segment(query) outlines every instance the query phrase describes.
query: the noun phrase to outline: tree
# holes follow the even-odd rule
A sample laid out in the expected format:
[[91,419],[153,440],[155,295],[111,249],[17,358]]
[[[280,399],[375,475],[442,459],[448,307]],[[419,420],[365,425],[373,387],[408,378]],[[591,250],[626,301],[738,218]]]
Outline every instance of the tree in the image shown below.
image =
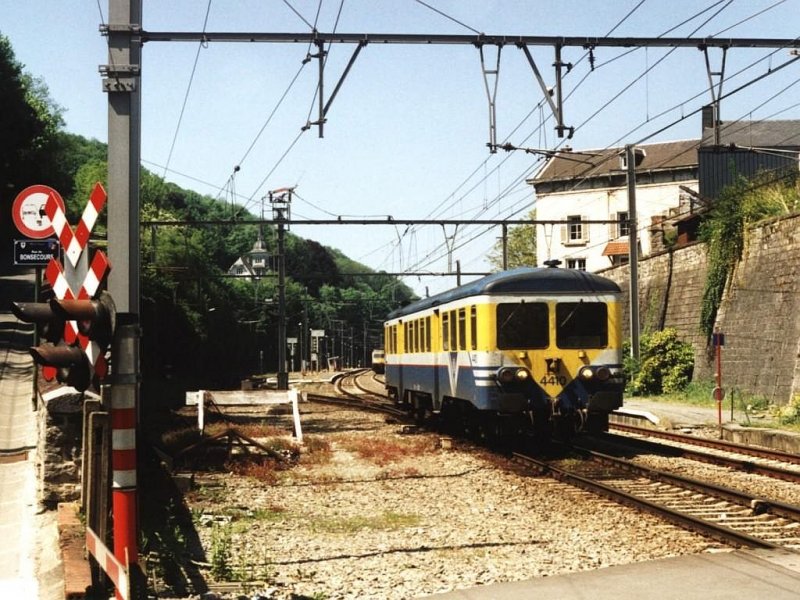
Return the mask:
[[[16,59],[9,40],[0,34],[0,133],[0,215],[10,215],[14,198],[25,187],[35,184],[57,184],[61,179],[53,174],[60,173],[57,158],[57,134],[63,123],[61,111],[49,97],[47,88],[44,83],[23,72],[22,66]],[[14,229],[9,219],[3,217],[0,221],[0,239],[8,239],[14,235]],[[0,255],[10,252],[10,244],[0,244]]]
[[[526,266],[536,266],[536,225],[519,225],[508,229],[507,244],[508,269]],[[501,238],[495,244],[488,257],[489,262],[494,270],[499,271],[503,269],[503,244]],[[529,214],[529,219],[535,219],[535,210]]]

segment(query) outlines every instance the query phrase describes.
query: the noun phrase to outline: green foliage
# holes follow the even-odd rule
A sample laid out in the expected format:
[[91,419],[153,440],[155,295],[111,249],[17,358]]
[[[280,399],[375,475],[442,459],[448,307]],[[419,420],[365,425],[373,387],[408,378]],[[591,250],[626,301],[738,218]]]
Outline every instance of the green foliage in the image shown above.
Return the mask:
[[800,394],[795,394],[794,396],[788,404],[779,408],[777,416],[779,422],[784,425],[800,425]]
[[[12,201],[22,189],[34,183],[52,185],[63,182],[57,152],[57,133],[63,122],[60,108],[50,99],[46,84],[23,71],[23,66],[18,62],[8,39],[0,34],[0,133],[0,215],[0,239],[7,240],[16,234],[11,219],[5,217],[10,214]],[[4,244],[0,249],[0,256],[10,254],[11,244]]]
[[[181,188],[142,168],[140,182],[140,220],[190,221],[190,225],[154,226],[140,230],[143,397],[159,407],[182,402],[184,389],[238,387],[240,380],[252,373],[277,370],[277,297],[275,272],[259,280],[227,278],[227,271],[238,257],[251,250],[260,232],[269,253],[276,252],[276,233],[274,227],[242,224],[256,217],[240,207],[235,213],[224,201]],[[65,198],[69,220],[77,222],[95,183],[107,181],[106,145],[64,132],[60,108],[50,99],[46,85],[23,71],[7,38],[0,35],[0,191],[0,210],[8,214],[17,191],[36,182],[53,186]],[[342,351],[359,363],[374,346],[381,346],[382,321],[390,311],[414,297],[412,291],[395,277],[383,273],[377,274],[333,249],[288,232],[286,248],[287,283],[286,287],[288,335],[296,336],[300,327],[326,330],[327,337],[322,356]],[[102,211],[93,233],[101,240],[107,230],[107,210]],[[13,226],[10,219],[0,219],[0,239],[11,239]],[[201,225],[192,221],[229,220],[230,224]],[[0,254],[10,253],[10,246],[0,246]]]
[[654,395],[677,392],[686,388],[690,382],[694,364],[694,352],[691,344],[679,340],[675,329],[669,328],[660,331],[643,335],[640,340],[640,360],[637,364],[632,358],[626,358],[625,367],[628,380],[628,392],[634,395]]
[[741,178],[734,184],[724,189],[715,201],[708,215],[701,225],[700,237],[708,246],[708,266],[701,307],[701,330],[709,339],[714,329],[717,312],[721,303],[726,284],[735,265],[741,258],[745,243],[745,231],[748,226],[766,218],[792,212],[800,207],[800,192],[796,173],[790,177],[783,175],[777,178],[775,174],[764,172],[749,180]]
[[[526,266],[531,267],[537,265],[536,250],[536,225],[518,225],[507,230],[507,268],[511,269]],[[502,239],[498,239],[488,256],[489,262],[494,270],[499,271],[503,269],[503,248]],[[536,214],[535,210],[528,215],[529,219],[535,219]]]
[[232,552],[231,549],[231,534],[227,526],[215,526],[212,532],[211,547],[211,573],[215,580],[220,581],[229,581],[233,579],[233,569],[231,565]]

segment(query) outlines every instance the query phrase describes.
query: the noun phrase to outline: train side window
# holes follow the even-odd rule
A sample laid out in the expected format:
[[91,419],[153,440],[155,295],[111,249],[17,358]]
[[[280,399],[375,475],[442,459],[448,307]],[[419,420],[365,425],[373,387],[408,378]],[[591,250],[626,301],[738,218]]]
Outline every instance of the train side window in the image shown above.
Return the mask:
[[477,306],[470,306],[470,325],[471,335],[470,339],[471,343],[471,349],[476,351],[477,347]]
[[450,326],[450,330],[451,350],[458,350],[458,342],[457,331],[458,327],[457,320],[457,310],[453,310],[449,312],[450,319],[449,322]]
[[497,319],[497,348],[502,349],[518,349],[545,348],[549,346],[549,336],[548,307],[546,303],[501,303],[497,305],[496,313]]
[[420,329],[421,325],[421,321],[417,320],[415,323],[415,351],[420,353],[421,349],[421,335]]
[[466,350],[467,345],[466,316],[466,308],[462,308],[458,310],[458,326],[459,346],[458,346],[460,350]]
[[431,317],[429,316],[425,318],[425,350],[428,352],[432,351],[431,340]]
[[556,341],[559,348],[603,348],[608,346],[608,320],[607,305],[602,302],[565,302],[556,304]]
[[446,351],[450,349],[449,342],[449,313],[445,312],[442,315],[442,334],[443,344],[442,348]]
[[420,318],[419,323],[419,348],[421,352],[426,352],[427,350],[425,346],[425,332],[426,334],[425,320]]

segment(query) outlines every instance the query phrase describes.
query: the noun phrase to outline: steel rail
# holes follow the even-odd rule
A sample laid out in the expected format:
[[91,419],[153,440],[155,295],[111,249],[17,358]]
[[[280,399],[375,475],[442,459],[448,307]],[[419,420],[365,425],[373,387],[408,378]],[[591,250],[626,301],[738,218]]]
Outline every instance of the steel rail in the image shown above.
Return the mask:
[[[334,382],[334,387],[341,396],[330,396],[322,394],[307,394],[307,399],[313,401],[317,401],[345,406],[353,408],[359,408],[390,415],[401,420],[410,420],[409,415],[404,411],[398,409],[386,403],[378,402],[370,402],[360,395],[349,392],[343,389],[342,385],[343,380],[354,375],[368,370],[367,368],[339,375]],[[372,392],[367,392],[374,396],[380,396]]]
[[592,458],[646,478],[667,483],[698,492],[720,498],[747,508],[756,509],[761,513],[767,513],[800,522],[800,506],[785,503],[755,496],[739,490],[706,482],[658,469],[637,464],[627,459],[612,456],[587,448],[573,444],[573,448],[577,448]]
[[674,457],[688,458],[709,464],[729,467],[741,471],[800,484],[800,471],[786,469],[766,464],[712,454],[693,449],[659,443],[647,440],[611,434],[604,435],[608,442],[630,446],[634,446],[652,452]]
[[649,437],[656,437],[680,442],[691,445],[707,447],[752,456],[800,465],[800,455],[782,451],[745,445],[724,440],[698,437],[662,430],[645,428],[632,425],[617,423],[611,423],[610,428]]
[[354,383],[357,388],[363,392],[382,399],[388,401],[388,396],[379,392],[369,389],[360,381],[361,376],[364,376],[368,373],[370,373],[370,379],[379,382],[376,378],[376,374],[369,369],[367,369],[359,373],[354,376]]
[[679,526],[710,537],[724,543],[754,548],[777,549],[782,547],[767,541],[680,512],[628,493],[613,487],[555,466],[548,462],[515,452],[512,457],[522,462],[533,465],[558,480],[605,497],[624,505],[649,512]]

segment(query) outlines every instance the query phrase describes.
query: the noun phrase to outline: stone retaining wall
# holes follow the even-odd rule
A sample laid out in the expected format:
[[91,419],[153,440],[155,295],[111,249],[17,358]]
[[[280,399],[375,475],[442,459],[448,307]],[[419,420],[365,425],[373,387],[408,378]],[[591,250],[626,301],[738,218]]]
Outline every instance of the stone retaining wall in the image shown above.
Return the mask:
[[[766,397],[777,404],[785,404],[800,392],[800,214],[775,219],[750,229],[747,233],[745,250],[726,291],[717,319],[718,327],[725,335],[725,345],[722,350],[723,388]],[[639,266],[640,326],[642,332],[654,331],[664,327],[674,327],[683,339],[692,343],[695,349],[695,378],[712,379],[715,373],[713,353],[700,329],[700,312],[707,267],[705,244],[696,243],[642,259]],[[601,274],[617,282],[625,292],[623,314],[628,315],[629,269],[627,265],[604,270]],[[629,331],[629,321],[624,323],[625,336]]]

